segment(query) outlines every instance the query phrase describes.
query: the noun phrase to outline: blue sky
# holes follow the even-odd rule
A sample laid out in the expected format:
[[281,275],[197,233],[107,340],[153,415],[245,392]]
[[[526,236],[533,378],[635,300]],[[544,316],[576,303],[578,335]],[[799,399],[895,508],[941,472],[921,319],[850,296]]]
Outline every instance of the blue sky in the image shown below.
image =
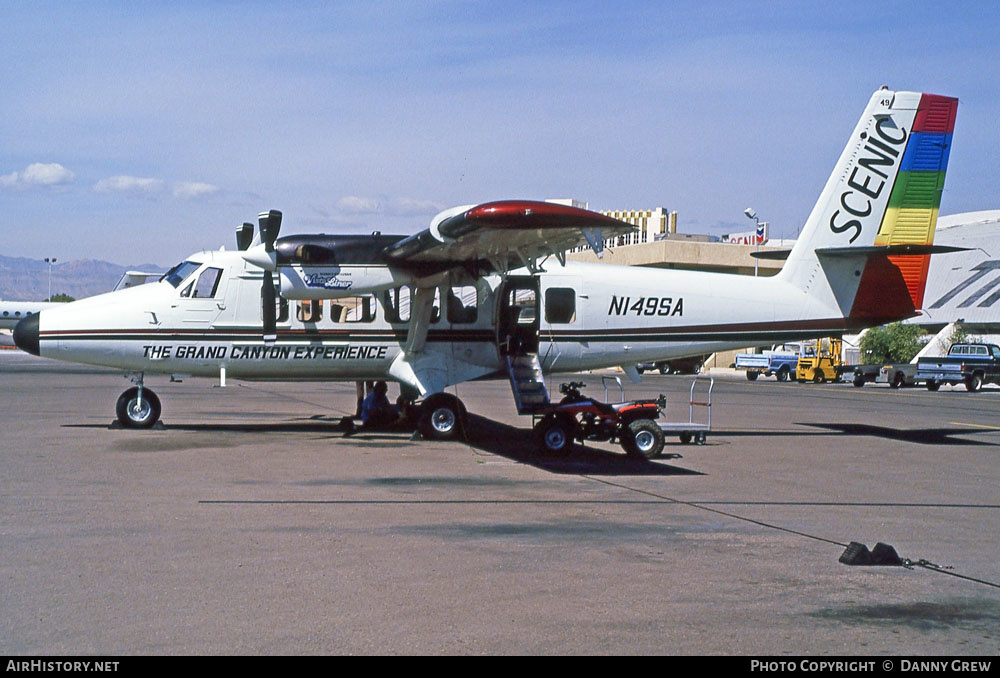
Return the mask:
[[941,214],[1000,208],[1000,50],[1000,5],[967,1],[945,10],[939,2],[827,3],[370,2],[282,3],[228,2],[0,2],[2,93],[0,97],[0,255],[171,265],[199,248],[233,247],[235,226],[272,207],[285,213],[283,232],[416,232],[445,207],[508,198],[577,198],[597,209],[665,207],[678,210],[681,231],[717,234],[749,228],[742,209],[752,205],[772,226],[772,237],[792,235],[808,214],[871,93],[882,85],[955,96],[961,101]]

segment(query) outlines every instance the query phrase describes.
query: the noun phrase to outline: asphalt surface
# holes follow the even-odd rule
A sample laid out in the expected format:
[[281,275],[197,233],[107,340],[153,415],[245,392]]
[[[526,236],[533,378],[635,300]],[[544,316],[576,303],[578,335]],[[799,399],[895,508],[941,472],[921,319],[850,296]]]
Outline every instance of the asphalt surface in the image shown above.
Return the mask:
[[[665,459],[638,464],[609,444],[595,444],[564,458],[533,454],[528,419],[517,417],[506,382],[476,382],[457,388],[470,411],[469,442],[412,441],[406,432],[364,433],[345,438],[335,424],[354,409],[354,384],[230,382],[223,390],[207,379],[147,380],[163,401],[163,429],[139,432],[110,428],[116,397],[130,384],[113,372],[69,366],[6,351],[0,353],[2,460],[0,478],[0,650],[9,654],[328,654],[333,653],[862,655],[997,654],[1000,640],[1000,389],[895,390],[872,386],[782,384],[720,376],[714,386],[713,428],[704,447],[668,440]],[[630,398],[668,394],[667,421],[687,420],[690,377],[647,375],[642,384],[627,387]],[[948,567],[851,567],[837,561],[850,541],[891,544],[903,558]],[[599,375],[585,375],[589,394],[603,396]]]

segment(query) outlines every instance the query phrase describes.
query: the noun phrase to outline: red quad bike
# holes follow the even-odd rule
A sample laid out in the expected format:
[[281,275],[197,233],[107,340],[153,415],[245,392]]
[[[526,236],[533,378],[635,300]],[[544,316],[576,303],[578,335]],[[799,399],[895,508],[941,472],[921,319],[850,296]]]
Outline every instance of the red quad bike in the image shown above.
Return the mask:
[[644,459],[651,459],[661,455],[664,445],[664,433],[655,421],[659,416],[666,403],[665,396],[661,394],[658,399],[645,399],[613,404],[605,403],[581,394],[580,389],[586,385],[580,382],[561,383],[560,392],[565,395],[559,403],[550,404],[537,413],[543,418],[533,428],[536,443],[542,451],[553,453],[560,453],[570,450],[573,440],[618,441],[629,456]]

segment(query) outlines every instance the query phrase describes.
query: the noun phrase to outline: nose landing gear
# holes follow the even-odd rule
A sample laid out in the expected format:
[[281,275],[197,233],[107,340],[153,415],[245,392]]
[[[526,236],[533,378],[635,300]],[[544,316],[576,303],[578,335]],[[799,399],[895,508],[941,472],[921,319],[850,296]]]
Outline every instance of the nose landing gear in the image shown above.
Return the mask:
[[122,427],[135,429],[150,428],[158,421],[161,413],[161,405],[159,399],[152,390],[143,388],[143,379],[141,374],[134,381],[137,385],[126,390],[119,397],[116,404],[116,412],[117,420]]

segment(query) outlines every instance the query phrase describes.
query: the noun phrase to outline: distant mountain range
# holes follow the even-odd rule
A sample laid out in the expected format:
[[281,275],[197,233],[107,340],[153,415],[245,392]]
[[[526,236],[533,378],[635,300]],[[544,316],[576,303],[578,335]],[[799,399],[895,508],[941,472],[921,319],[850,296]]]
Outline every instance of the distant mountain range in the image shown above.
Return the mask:
[[[141,264],[125,266],[93,259],[82,259],[53,264],[51,271],[51,287],[52,295],[63,293],[78,299],[110,291],[126,271],[165,272],[162,267],[150,264]],[[38,301],[49,297],[49,265],[43,260],[37,260],[20,257],[7,257],[0,255],[0,299],[16,301]]]

